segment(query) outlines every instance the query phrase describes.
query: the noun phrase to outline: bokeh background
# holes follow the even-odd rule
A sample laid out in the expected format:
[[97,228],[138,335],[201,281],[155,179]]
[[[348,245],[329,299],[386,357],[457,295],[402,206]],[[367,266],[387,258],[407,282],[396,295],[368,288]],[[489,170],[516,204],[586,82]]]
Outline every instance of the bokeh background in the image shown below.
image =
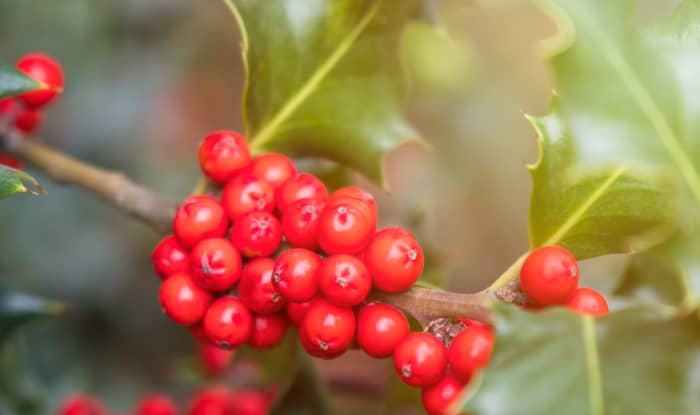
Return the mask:
[[[417,145],[404,146],[386,160],[390,192],[372,188],[380,201],[382,222],[413,227],[431,256],[429,278],[456,291],[469,292],[483,288],[527,248],[527,210],[530,186],[525,164],[538,158],[534,134],[522,113],[542,114],[547,111],[553,83],[546,63],[537,54],[537,43],[555,31],[553,24],[538,10],[524,0],[437,1],[431,17],[449,34],[449,40],[417,23],[406,33],[401,52],[411,84],[405,106],[412,121],[434,148],[430,152]],[[49,144],[95,164],[125,171],[131,178],[177,198],[189,194],[199,177],[195,153],[200,138],[211,129],[241,129],[240,98],[243,81],[238,32],[233,18],[220,1],[155,0],[0,0],[0,58],[9,62],[30,51],[45,51],[62,61],[67,75],[67,91],[49,112],[39,135]],[[196,370],[195,345],[186,331],[170,323],[161,313],[157,298],[158,280],[150,269],[149,255],[159,235],[78,189],[55,185],[37,173],[49,191],[48,196],[10,198],[0,204],[0,286],[66,302],[70,306],[65,316],[33,324],[16,335],[0,366],[0,388],[21,390],[22,396],[43,397],[49,414],[64,395],[77,390],[87,390],[105,400],[116,412],[126,412],[137,398],[149,392],[167,392],[184,400],[203,380]],[[390,371],[387,364],[352,353],[334,362],[315,362],[331,383],[332,396],[342,413],[381,413]],[[371,381],[379,387],[374,395],[344,387],[347,378]],[[391,413],[419,413],[408,401]],[[360,176],[353,179],[368,185]]]

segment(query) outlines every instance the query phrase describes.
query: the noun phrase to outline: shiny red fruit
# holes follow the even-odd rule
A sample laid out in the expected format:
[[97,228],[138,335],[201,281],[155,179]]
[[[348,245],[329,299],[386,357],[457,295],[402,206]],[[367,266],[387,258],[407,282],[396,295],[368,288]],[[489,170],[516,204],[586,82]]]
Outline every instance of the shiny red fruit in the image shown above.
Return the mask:
[[160,288],[160,303],[165,314],[178,324],[188,325],[192,325],[201,320],[212,300],[212,294],[195,283],[191,276],[186,273],[179,273],[170,276],[163,281]]
[[203,321],[203,326],[206,334],[216,346],[227,349],[235,348],[246,343],[250,336],[252,329],[252,316],[247,307],[237,298],[230,296],[224,296],[214,301],[207,311]]
[[423,389],[421,395],[423,405],[428,415],[448,415],[448,411],[458,398],[462,395],[465,390],[466,386],[450,373],[447,373],[440,381],[433,385]]
[[394,367],[401,380],[410,386],[417,387],[428,387],[438,382],[444,375],[448,360],[448,353],[444,344],[432,334],[421,332],[414,332],[405,337],[398,345],[395,350],[393,356]]
[[423,271],[424,263],[424,255],[422,249],[411,233],[401,228],[392,227],[381,230],[374,235],[364,253],[364,262],[372,276],[375,287],[385,292],[400,292],[409,289],[418,279]]
[[228,219],[221,204],[213,197],[205,195],[188,196],[179,207],[176,212],[173,227],[175,236],[182,245],[187,248],[192,248],[195,244],[204,239],[211,238],[223,237],[227,231],[228,223]]
[[398,345],[409,333],[410,329],[408,321],[405,315],[399,310],[394,307],[387,304],[378,303],[371,303],[361,308],[357,316],[357,342],[361,349],[371,356],[377,358],[383,358],[391,356]]
[[297,173],[294,163],[285,155],[277,153],[266,153],[254,159],[250,168],[250,174],[270,184],[275,189],[281,187],[286,181]]
[[193,279],[202,287],[211,291],[224,291],[230,289],[240,278],[242,263],[240,255],[231,242],[222,238],[209,238],[201,241],[194,246],[191,253],[192,275]]
[[319,225],[318,242],[323,251],[329,254],[357,254],[366,248],[374,233],[376,221],[369,216],[366,210],[359,206],[354,202],[343,201],[332,205],[326,205],[319,218]]
[[26,134],[30,134],[34,133],[37,129],[42,119],[42,115],[39,111],[30,109],[26,109],[19,112],[16,116],[14,122],[15,127],[22,132]]
[[268,415],[269,413],[271,402],[269,398],[264,394],[260,392],[252,390],[239,390],[232,393],[233,415]]
[[319,217],[326,203],[321,199],[312,199],[300,199],[291,204],[284,212],[281,220],[283,232],[286,239],[290,244],[296,247],[314,250],[318,248]]
[[244,137],[235,131],[221,130],[210,133],[206,136],[200,145],[198,155],[201,169],[206,176],[216,183],[223,184],[235,175],[248,167],[251,161],[250,151],[247,143]]
[[608,313],[609,309],[605,297],[595,290],[588,288],[583,287],[575,289],[566,306],[578,314],[600,317]]
[[325,184],[313,175],[308,173],[298,173],[287,180],[284,185],[278,188],[276,194],[276,200],[279,211],[284,213],[286,209],[296,201],[302,199],[318,199],[322,200],[326,198],[328,194]]
[[76,394],[71,396],[70,396],[63,401],[60,406],[57,413],[59,415],[107,415],[107,411],[102,403],[93,397],[85,394]]
[[365,300],[372,286],[372,279],[365,265],[359,259],[350,255],[340,254],[338,255],[331,255],[324,260],[318,272],[318,282],[319,288],[324,297],[333,304],[343,307],[351,307],[359,304]]
[[199,348],[199,358],[202,367],[207,374],[214,376],[220,375],[226,372],[228,368],[230,368],[235,355],[235,350],[228,350],[220,348],[211,344],[204,343],[200,343]]
[[494,335],[492,330],[488,328],[476,327],[467,327],[453,339],[449,349],[449,362],[455,376],[465,383],[468,383],[474,373],[482,369],[487,366],[490,360],[494,344]]
[[205,389],[197,393],[192,399],[188,408],[187,415],[236,415],[234,404],[234,394],[226,388],[221,386],[213,386]]
[[284,338],[289,324],[287,320],[283,314],[277,313],[278,314],[258,315],[253,316],[253,328],[248,343],[252,347],[258,349],[270,349],[280,344]]
[[238,294],[244,305],[254,312],[264,314],[268,314],[276,312],[282,309],[285,304],[284,298],[279,294],[272,281],[275,261],[269,258],[258,258],[253,260],[244,267],[238,287]]
[[348,187],[343,187],[333,192],[329,198],[329,204],[333,204],[335,201],[339,201],[348,198],[354,199],[363,204],[364,204],[372,218],[377,218],[378,212],[377,202],[371,193],[359,187],[353,186],[346,186]]
[[46,105],[52,101],[57,95],[63,91],[64,85],[64,78],[62,69],[60,64],[48,55],[40,53],[31,53],[20,58],[17,62],[17,69],[31,78],[44,83],[47,87],[20,95],[19,97],[28,107],[36,109]]
[[272,185],[249,174],[242,174],[228,181],[222,193],[222,204],[229,217],[234,221],[238,218],[248,213],[256,211],[266,211],[271,212],[275,209],[274,196],[274,189]]
[[289,302],[286,307],[287,315],[291,323],[295,326],[300,326],[303,320],[303,319],[311,305],[313,300],[302,302]]
[[231,231],[231,239],[234,245],[243,256],[251,258],[254,257],[264,257],[273,254],[278,248],[281,242],[282,234],[280,222],[275,216],[268,212],[251,212],[235,221]]
[[310,355],[327,359],[338,357],[348,349],[354,337],[356,326],[355,316],[352,309],[335,306],[327,301],[319,299],[314,301],[307,312],[299,329],[303,347]]
[[321,266],[322,262],[321,258],[315,253],[309,250],[301,248],[293,248],[282,253],[275,262],[273,274],[273,282],[277,290],[282,297],[289,301],[300,302],[308,301],[314,297],[318,289],[318,271]]
[[556,246],[545,246],[532,251],[525,260],[520,272],[520,281],[522,289],[529,298],[539,305],[551,305],[566,304],[578,285],[579,277],[579,271],[576,259],[569,251],[564,248]]
[[150,395],[145,397],[138,403],[134,413],[134,415],[178,415],[179,413],[175,404],[169,397],[162,395]]
[[162,279],[176,273],[190,272],[190,257],[189,253],[177,240],[173,235],[168,235],[157,244],[152,253],[151,258],[155,271]]

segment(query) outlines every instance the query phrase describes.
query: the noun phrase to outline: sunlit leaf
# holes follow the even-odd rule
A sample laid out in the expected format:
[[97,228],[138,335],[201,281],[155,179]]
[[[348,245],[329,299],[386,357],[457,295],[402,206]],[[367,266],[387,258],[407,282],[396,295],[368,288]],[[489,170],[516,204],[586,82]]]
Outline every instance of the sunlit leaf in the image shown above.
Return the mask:
[[0,199],[5,198],[17,193],[28,193],[35,194],[38,192],[28,187],[24,184],[26,183],[30,184],[39,191],[45,192],[43,188],[35,178],[28,174],[22,171],[2,165],[0,165]]

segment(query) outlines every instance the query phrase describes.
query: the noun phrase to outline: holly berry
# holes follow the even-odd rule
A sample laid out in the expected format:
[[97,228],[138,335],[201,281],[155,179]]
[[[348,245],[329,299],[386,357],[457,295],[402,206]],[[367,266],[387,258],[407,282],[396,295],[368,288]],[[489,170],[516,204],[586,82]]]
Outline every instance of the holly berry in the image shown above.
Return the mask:
[[310,355],[327,359],[338,357],[346,351],[353,339],[356,326],[355,316],[351,309],[336,306],[324,300],[318,299],[313,302],[303,319],[300,329],[300,337],[304,336],[301,343]]
[[258,349],[269,349],[274,347],[281,343],[284,338],[288,326],[288,322],[284,315],[277,313],[278,314],[260,315],[253,316],[253,328],[248,343],[252,347]]
[[329,199],[331,204],[335,201],[339,201],[348,198],[355,199],[366,207],[369,213],[372,218],[377,218],[378,214],[378,209],[376,201],[372,194],[361,188],[354,186],[347,186],[339,189],[332,193]]
[[18,159],[8,154],[0,152],[0,164],[13,168],[18,169],[22,168],[22,162]]
[[339,254],[341,255],[331,255],[325,260],[318,271],[318,279],[319,289],[327,300],[336,305],[343,307],[351,307],[359,304],[367,297],[372,285],[372,279],[364,264],[356,258],[350,255]]
[[198,351],[201,364],[204,371],[210,375],[215,376],[223,374],[230,367],[235,355],[235,350],[226,350],[210,344],[200,343]]
[[151,259],[156,272],[161,278],[177,273],[188,272],[190,269],[190,256],[188,252],[177,240],[173,235],[168,235],[159,242],[152,252]]
[[428,387],[438,382],[444,375],[448,360],[448,353],[445,345],[432,334],[421,332],[414,332],[405,337],[398,345],[395,350],[393,356],[393,361],[395,369],[401,380],[410,386],[417,387]]
[[303,319],[311,305],[313,301],[306,301],[304,302],[289,302],[286,307],[287,315],[291,323],[295,326],[300,326],[303,320]]
[[270,184],[275,189],[280,187],[290,178],[296,174],[296,168],[291,160],[287,156],[277,153],[269,153],[259,156],[254,159],[250,168],[250,174]]
[[403,313],[397,309],[387,304],[375,302],[362,307],[357,316],[357,342],[361,349],[371,356],[377,358],[383,358],[391,356],[398,345],[410,332],[409,324],[407,319]]
[[241,217],[235,221],[231,231],[231,239],[234,245],[243,256],[250,257],[268,256],[276,251],[281,242],[282,234],[280,222],[275,216],[268,212],[252,212]]
[[246,343],[249,339],[252,328],[252,317],[247,307],[238,299],[232,296],[224,296],[214,301],[207,311],[203,321],[203,326],[206,333],[213,343],[219,347],[227,349],[235,348]]
[[196,394],[190,402],[187,414],[190,415],[235,415],[233,404],[234,395],[226,388],[219,386],[214,386],[205,389]]
[[68,397],[63,401],[58,410],[58,415],[107,415],[107,412],[103,404],[96,399],[86,394],[77,394]]
[[284,210],[281,221],[283,232],[287,241],[294,246],[313,250],[317,249],[318,245],[319,221],[320,215],[325,205],[324,201],[320,199],[311,198],[297,200]]
[[494,336],[492,330],[488,328],[478,327],[468,327],[463,330],[453,339],[449,349],[449,362],[455,376],[465,383],[468,383],[472,375],[479,370],[487,366],[492,354],[494,342]]
[[322,261],[316,253],[302,248],[294,248],[281,253],[275,262],[273,274],[273,282],[280,295],[289,301],[299,302],[308,301],[314,297],[318,288],[318,271],[321,266]]
[[460,395],[462,395],[465,389],[465,385],[459,381],[456,377],[448,373],[440,381],[433,385],[423,389],[421,395],[423,405],[426,411],[430,415],[446,415],[451,406]]
[[237,173],[242,171],[251,163],[251,157],[248,145],[244,137],[235,131],[221,130],[208,134],[203,140],[200,146],[198,155],[201,169],[206,176],[216,183],[223,184],[231,178]]
[[228,219],[221,204],[211,196],[203,195],[188,196],[176,211],[173,228],[175,236],[181,244],[187,248],[191,248],[198,242],[204,239],[222,237],[225,235],[228,225]]
[[241,258],[238,252],[228,240],[221,238],[210,238],[201,241],[195,245],[191,252],[192,274],[193,279],[202,287],[211,291],[224,291],[229,289],[239,280],[241,271]]
[[280,212],[284,213],[289,206],[296,201],[302,199],[318,199],[323,200],[328,196],[328,192],[324,183],[310,173],[298,173],[287,180],[284,185],[278,188],[275,199],[277,202],[277,206]]
[[273,269],[276,262],[269,258],[258,258],[253,260],[244,267],[238,287],[238,292],[240,299],[246,307],[257,313],[266,314],[273,313],[280,310],[284,307],[285,303],[284,299],[273,284]]
[[30,108],[38,108],[44,106],[53,100],[57,94],[62,92],[64,87],[64,78],[62,69],[60,64],[48,55],[40,53],[31,53],[20,58],[17,62],[17,69],[31,78],[44,83],[47,87],[20,95],[19,98]]
[[266,395],[257,391],[249,390],[245,390],[241,391],[234,391],[232,394],[232,404],[233,410],[231,415],[265,415],[269,414],[270,400]]
[[331,205],[327,205],[321,213],[319,220],[319,227],[318,242],[323,251],[329,254],[357,254],[365,248],[372,238],[376,221],[369,216],[366,210],[358,206],[357,202],[343,201]]
[[150,395],[145,397],[140,401],[135,410],[134,415],[177,415],[178,411],[174,402],[168,397],[161,395]]
[[244,174],[235,177],[226,184],[222,193],[222,204],[226,212],[231,219],[235,220],[241,216],[254,211],[266,211],[271,212],[275,209],[274,196],[274,189],[272,185],[249,174]]
[[15,117],[14,123],[15,127],[21,131],[26,134],[31,134],[36,131],[41,121],[41,113],[38,111],[30,109],[26,109],[19,112]]
[[212,295],[206,290],[197,285],[188,273],[178,273],[166,278],[161,285],[160,292],[160,302],[163,310],[167,316],[177,323],[185,325],[192,325],[201,320],[212,300]]
[[532,251],[525,260],[520,272],[520,280],[521,286],[526,295],[539,305],[550,305],[565,304],[577,287],[579,279],[579,270],[575,257],[567,250],[558,246],[545,246]]
[[581,287],[576,289],[568,301],[567,307],[579,314],[599,317],[608,313],[608,305],[606,299],[598,292],[590,288]]
[[409,289],[418,279],[423,271],[424,263],[424,255],[420,246],[411,233],[402,228],[390,227],[377,232],[371,240],[364,253],[364,262],[373,278],[374,285],[382,291],[391,292],[400,292]]

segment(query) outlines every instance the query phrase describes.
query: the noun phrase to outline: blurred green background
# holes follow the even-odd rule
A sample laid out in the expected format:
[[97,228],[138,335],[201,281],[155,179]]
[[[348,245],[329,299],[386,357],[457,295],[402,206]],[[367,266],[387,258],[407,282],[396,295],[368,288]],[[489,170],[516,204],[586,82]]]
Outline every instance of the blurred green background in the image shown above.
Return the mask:
[[[547,111],[552,85],[547,66],[536,54],[538,41],[553,33],[554,26],[528,2],[520,0],[456,1],[435,2],[427,14],[442,27],[437,32],[419,23],[406,28],[401,53],[411,85],[405,106],[412,121],[434,148],[431,152],[413,144],[400,148],[386,160],[390,193],[376,188],[383,223],[412,226],[431,255],[431,265],[427,277],[457,291],[476,291],[490,282],[527,248],[527,211],[530,186],[525,164],[537,158],[534,134],[521,113],[542,114]],[[6,0],[0,3],[0,57],[9,62],[30,51],[45,51],[62,61],[67,75],[67,89],[58,103],[49,110],[39,136],[52,145],[97,165],[125,171],[132,179],[179,198],[188,194],[199,178],[195,152],[200,138],[210,130],[225,128],[240,129],[240,98],[243,80],[237,27],[221,1],[151,0]],[[4,354],[0,375],[25,397],[46,393],[49,411],[69,392],[87,390],[105,400],[114,411],[126,412],[137,398],[149,392],[168,392],[184,401],[200,380],[190,369],[195,345],[187,331],[170,323],[161,313],[157,298],[158,280],[150,269],[149,255],[159,235],[78,189],[56,185],[37,174],[49,191],[48,196],[11,198],[0,205],[0,278],[1,286],[67,302],[70,308],[64,316],[31,325],[13,338],[13,347]],[[330,378],[334,399],[346,413],[381,413],[381,392],[367,398],[343,387],[343,378],[355,378],[385,385],[390,377],[386,366],[355,352],[333,362],[316,362],[325,377]],[[409,405],[399,407],[391,413],[422,413]]]

